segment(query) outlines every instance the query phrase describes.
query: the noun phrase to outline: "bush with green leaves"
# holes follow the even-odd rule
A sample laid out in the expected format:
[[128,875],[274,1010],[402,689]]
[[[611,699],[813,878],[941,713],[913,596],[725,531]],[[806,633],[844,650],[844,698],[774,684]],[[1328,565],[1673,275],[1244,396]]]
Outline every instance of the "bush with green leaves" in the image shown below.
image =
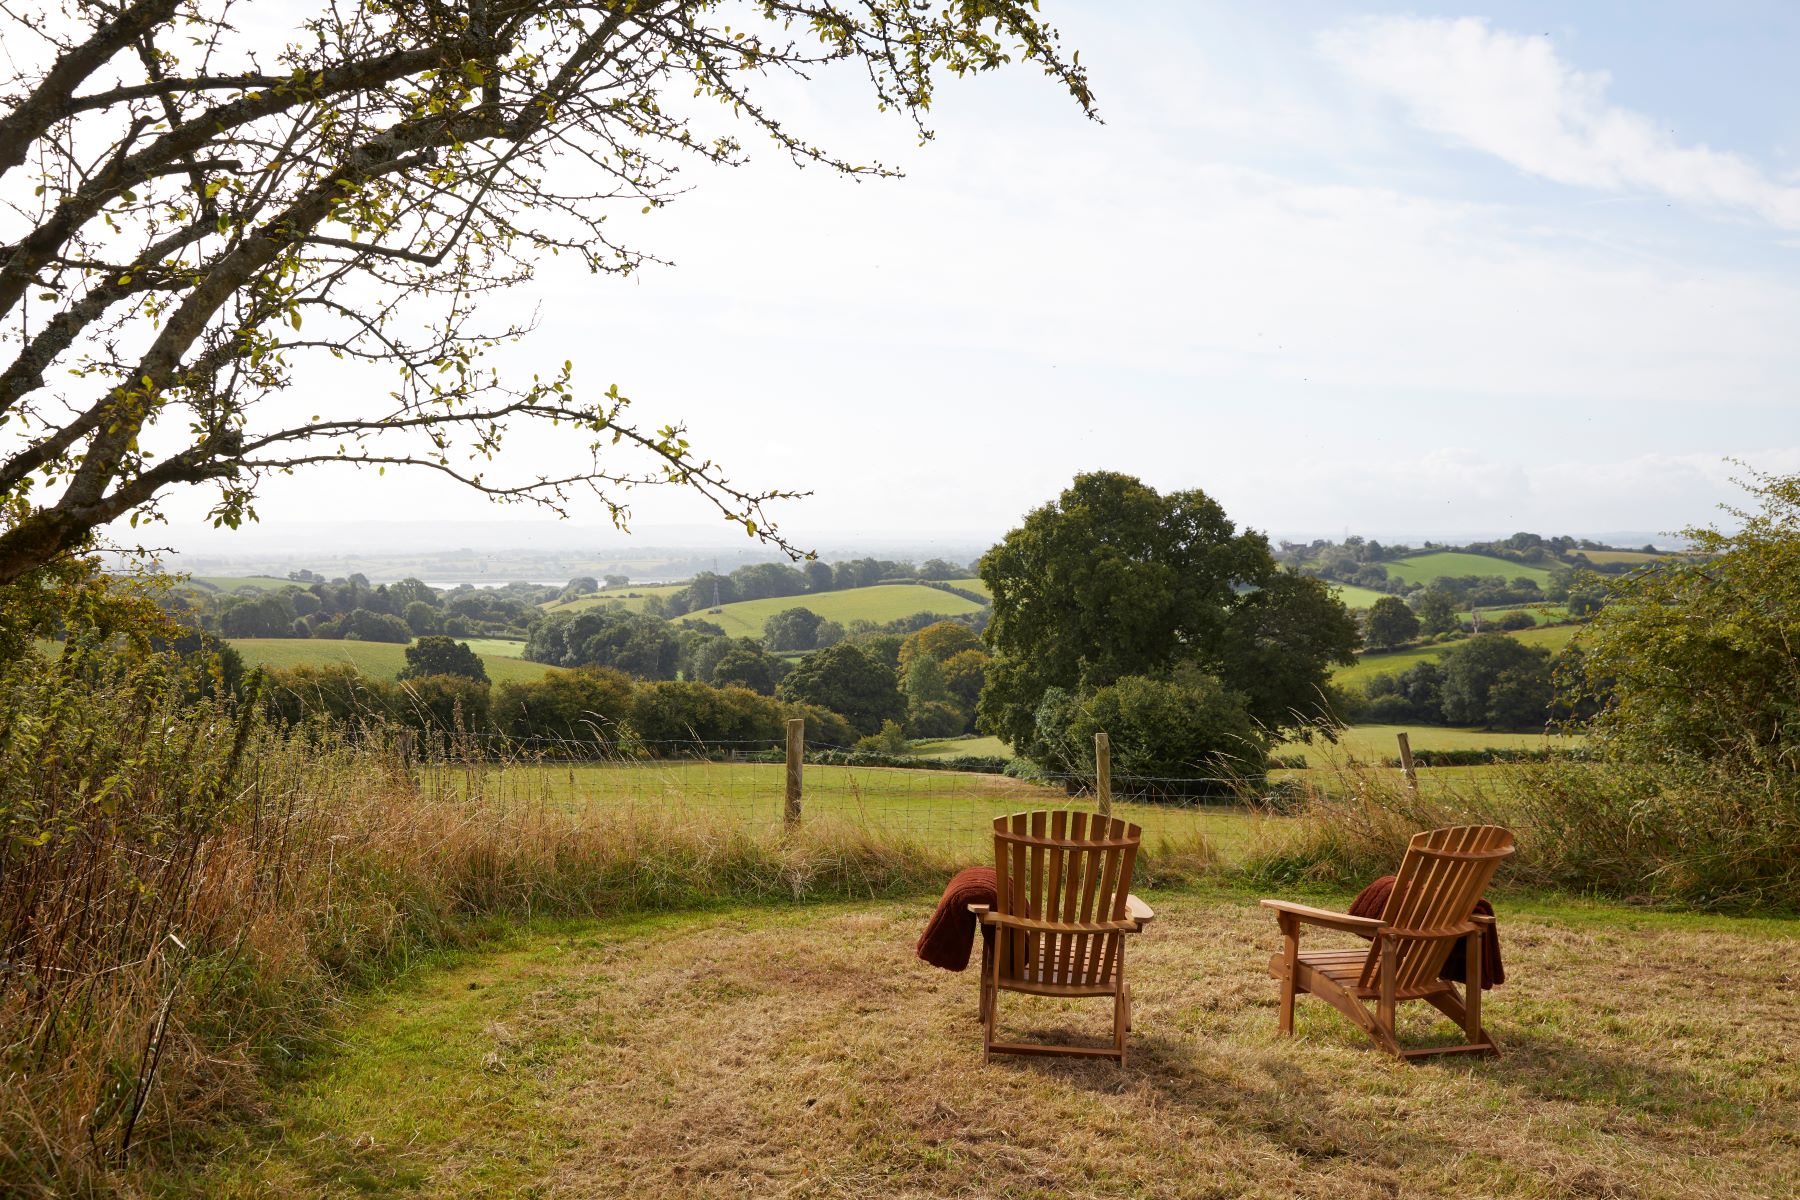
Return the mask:
[[397,675],[403,681],[439,675],[454,675],[485,683],[490,681],[483,661],[467,643],[442,635],[422,636],[405,649],[406,666]]

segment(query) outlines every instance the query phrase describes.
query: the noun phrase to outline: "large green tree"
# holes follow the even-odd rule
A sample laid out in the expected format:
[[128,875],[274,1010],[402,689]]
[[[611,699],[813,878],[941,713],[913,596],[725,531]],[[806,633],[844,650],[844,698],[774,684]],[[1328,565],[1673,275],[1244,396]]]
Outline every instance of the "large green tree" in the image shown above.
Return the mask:
[[980,574],[994,596],[986,638],[995,655],[980,702],[981,725],[1021,749],[1033,745],[1038,706],[1051,687],[1086,695],[1131,676],[1166,677],[1184,666],[1209,675],[1242,700],[1248,718],[1271,730],[1292,727],[1323,712],[1330,664],[1350,661],[1359,640],[1354,620],[1321,582],[1281,570],[1263,534],[1237,528],[1217,502],[1198,489],[1162,495],[1137,479],[1112,472],[1079,475],[1055,502],[1035,510],[980,561]]
[[1367,618],[1366,640],[1371,647],[1390,648],[1411,640],[1419,634],[1421,627],[1420,619],[1403,599],[1392,596],[1383,596],[1370,607]]
[[779,684],[777,694],[784,700],[816,705],[842,715],[859,735],[874,735],[885,721],[902,721],[906,714],[906,703],[893,668],[854,644],[839,644],[806,656]]
[[[875,0],[342,0],[335,4],[234,6],[227,0],[22,1],[1,6],[0,185],[10,201],[0,223],[0,319],[10,346],[0,361],[0,586],[79,548],[97,527],[123,516],[152,517],[171,488],[211,487],[216,523],[250,520],[261,480],[332,463],[432,471],[503,501],[536,501],[562,512],[582,497],[622,522],[629,488],[659,482],[695,488],[751,533],[772,537],[762,504],[777,493],[740,488],[691,447],[679,423],[647,427],[631,419],[618,387],[576,387],[563,354],[509,379],[482,356],[529,330],[483,311],[486,296],[529,280],[542,256],[561,253],[596,273],[630,274],[652,257],[623,240],[615,215],[653,210],[684,191],[683,164],[739,164],[747,137],[766,138],[793,161],[857,175],[894,173],[823,150],[784,113],[809,108],[808,82],[823,75],[865,79],[874,105],[922,124],[942,78],[1033,62],[1089,108],[1086,77],[1030,2]],[[365,368],[366,386],[308,387],[304,404],[279,402],[306,360],[327,354]],[[521,424],[553,430],[567,457],[516,463],[499,451]]]

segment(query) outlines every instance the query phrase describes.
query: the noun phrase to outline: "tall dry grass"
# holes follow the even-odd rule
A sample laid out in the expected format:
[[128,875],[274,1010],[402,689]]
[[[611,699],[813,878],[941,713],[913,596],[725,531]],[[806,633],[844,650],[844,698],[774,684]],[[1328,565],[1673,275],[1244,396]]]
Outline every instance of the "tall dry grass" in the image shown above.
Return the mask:
[[128,1177],[132,1162],[162,1153],[196,1125],[252,1105],[259,1078],[317,1037],[351,988],[391,973],[417,954],[483,937],[503,918],[594,914],[732,899],[798,899],[876,895],[940,884],[949,865],[908,844],[814,822],[786,838],[639,814],[598,818],[536,798],[471,760],[426,769],[460,774],[457,785],[423,788],[389,743],[366,729],[353,740],[319,727],[291,735],[261,722],[255,705],[208,698],[168,659],[123,660],[76,650],[55,663],[16,663],[0,669],[0,1193],[40,1196],[109,1191]]

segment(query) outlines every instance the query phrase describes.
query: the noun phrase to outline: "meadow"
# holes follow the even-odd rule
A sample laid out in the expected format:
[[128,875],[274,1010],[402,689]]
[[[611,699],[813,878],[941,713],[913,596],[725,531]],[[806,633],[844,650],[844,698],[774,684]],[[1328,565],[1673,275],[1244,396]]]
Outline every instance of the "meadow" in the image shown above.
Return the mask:
[[1547,585],[1552,577],[1549,569],[1486,555],[1461,552],[1439,551],[1381,563],[1390,577],[1409,583],[1428,584],[1439,577],[1500,576],[1509,581],[1521,577],[1531,578],[1541,587]]
[[[1385,652],[1367,652],[1359,656],[1356,664],[1335,668],[1332,681],[1340,686],[1362,685],[1373,675],[1399,673],[1420,662],[1440,657],[1454,646],[1462,644],[1462,639],[1424,646]],[[1582,627],[1572,624],[1538,626],[1532,629],[1476,635],[1510,637],[1529,645],[1540,646],[1554,653],[1570,643]]]
[[1599,551],[1590,550],[1579,552],[1596,565],[1616,565],[1622,563],[1638,565],[1662,561],[1677,556],[1665,554],[1654,554],[1641,551],[1627,551],[1617,550]]
[[964,756],[998,757],[1013,758],[1013,752],[1007,744],[997,737],[972,735],[960,737],[918,740],[911,743],[911,752],[921,757],[932,758],[948,758]]
[[[349,663],[363,675],[393,680],[406,665],[404,644],[346,640],[286,638],[261,638],[253,639],[228,639],[248,665],[287,669],[298,666]],[[506,682],[533,682],[560,668],[526,661],[510,654],[497,653],[498,648],[522,650],[523,642],[506,639],[477,639],[467,639],[482,659],[491,681],[496,684]]]
[[180,583],[222,593],[258,593],[302,586],[294,581],[284,578],[269,576],[206,576],[192,575],[180,577]]
[[823,618],[845,624],[858,619],[881,624],[927,612],[950,616],[981,612],[983,605],[950,592],[917,584],[882,584],[862,588],[737,602],[722,606],[721,610],[698,609],[686,615],[688,619],[702,620],[719,626],[732,636],[761,637],[764,622],[772,615],[791,608],[804,607]]
[[1389,594],[1360,586],[1337,583],[1328,583],[1329,590],[1347,607],[1353,609],[1363,609],[1371,607],[1375,602]]
[[687,583],[632,585],[620,588],[608,588],[567,601],[550,601],[539,606],[547,612],[558,613],[571,613],[618,603],[630,611],[642,611],[647,597],[664,598],[686,589]]
[[[1467,728],[1406,725],[1366,724],[1342,729],[1334,743],[1316,739],[1311,743],[1296,741],[1284,743],[1275,750],[1278,755],[1305,758],[1310,766],[1319,767],[1350,759],[1366,763],[1376,763],[1398,756],[1397,733],[1406,732],[1413,751],[1433,751],[1499,749],[1543,749],[1580,745],[1581,738],[1560,737],[1552,738],[1540,733],[1509,733]],[[1447,770],[1476,771],[1480,768],[1452,768]]]

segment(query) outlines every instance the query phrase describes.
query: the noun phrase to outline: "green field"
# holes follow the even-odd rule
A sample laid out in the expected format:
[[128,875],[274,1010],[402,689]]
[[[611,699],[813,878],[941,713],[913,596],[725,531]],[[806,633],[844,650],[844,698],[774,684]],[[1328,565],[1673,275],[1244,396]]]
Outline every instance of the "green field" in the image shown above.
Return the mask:
[[1662,561],[1679,557],[1671,554],[1653,554],[1640,551],[1575,551],[1595,565],[1614,565],[1622,563],[1643,564]]
[[[1556,604],[1530,604],[1481,608],[1481,615],[1484,627],[1506,615],[1515,612],[1524,612],[1539,625],[1568,622],[1570,618],[1566,605]],[[1458,614],[1458,621],[1472,622],[1472,612],[1466,610]]]
[[[804,769],[804,816],[810,820],[839,820],[880,832],[904,835],[926,846],[975,859],[991,852],[992,818],[1030,808],[1088,806],[1062,790],[998,775],[948,771],[807,765]],[[655,760],[614,765],[526,766],[489,774],[486,786],[503,789],[507,801],[571,804],[596,812],[635,812],[712,821],[722,819],[760,833],[780,828],[784,806],[785,766],[780,764]],[[1117,799],[1114,814],[1142,825],[1147,847],[1202,835],[1228,857],[1240,853],[1263,818],[1233,807],[1138,803]],[[424,785],[447,796],[462,794],[468,778],[460,767],[425,776]]]
[[1278,747],[1276,753],[1286,756],[1303,756],[1314,767],[1351,758],[1364,762],[1373,762],[1398,755],[1396,734],[1405,731],[1414,751],[1441,751],[1475,749],[1538,749],[1579,745],[1582,738],[1552,738],[1536,733],[1506,733],[1464,728],[1370,724],[1351,727],[1342,731],[1336,744],[1317,740],[1312,744],[1289,742]]
[[938,759],[972,756],[1013,758],[1013,752],[1007,744],[997,737],[965,736],[963,737],[921,740],[912,743],[911,752],[920,757]]
[[[282,668],[333,663],[350,663],[361,673],[370,677],[394,679],[405,666],[405,646],[400,644],[345,640],[293,639],[229,639],[248,665]],[[522,648],[523,643],[500,639],[471,639],[471,645],[480,653],[491,682],[533,682],[560,668],[482,652],[479,645],[500,645]]]
[[984,581],[977,577],[961,578],[944,581],[953,586],[977,593],[987,597],[991,601],[992,596],[991,591]]
[[[1331,681],[1340,686],[1362,685],[1374,675],[1398,673],[1422,661],[1439,657],[1453,647],[1463,643],[1459,640],[1416,648],[1382,653],[1365,653],[1351,666],[1336,668]],[[1575,624],[1561,624],[1500,634],[1484,634],[1478,636],[1509,636],[1530,645],[1543,647],[1554,653],[1566,646],[1582,626]]]
[[1350,609],[1363,609],[1370,608],[1378,600],[1389,594],[1368,588],[1338,583],[1327,583],[1330,591]]
[[984,606],[952,593],[915,584],[885,584],[833,592],[768,598],[725,605],[719,612],[702,609],[685,614],[688,619],[697,619],[721,626],[728,635],[761,637],[764,622],[775,613],[801,606],[826,619],[846,624],[859,618],[881,624],[920,613],[928,612],[951,616],[980,612]]
[[662,584],[633,585],[622,588],[606,589],[566,602],[550,601],[539,606],[546,611],[554,613],[577,612],[614,603],[622,604],[629,611],[641,611],[648,596],[666,597],[686,588],[686,583]]
[[1490,556],[1460,552],[1440,551],[1381,563],[1391,577],[1408,583],[1427,584],[1440,577],[1499,576],[1509,581],[1519,577],[1529,577],[1542,586],[1548,585],[1551,577],[1550,570]]
[[182,584],[223,593],[246,592],[260,592],[305,586],[294,581],[283,578],[264,576],[235,577],[227,576],[196,576],[188,576]]

